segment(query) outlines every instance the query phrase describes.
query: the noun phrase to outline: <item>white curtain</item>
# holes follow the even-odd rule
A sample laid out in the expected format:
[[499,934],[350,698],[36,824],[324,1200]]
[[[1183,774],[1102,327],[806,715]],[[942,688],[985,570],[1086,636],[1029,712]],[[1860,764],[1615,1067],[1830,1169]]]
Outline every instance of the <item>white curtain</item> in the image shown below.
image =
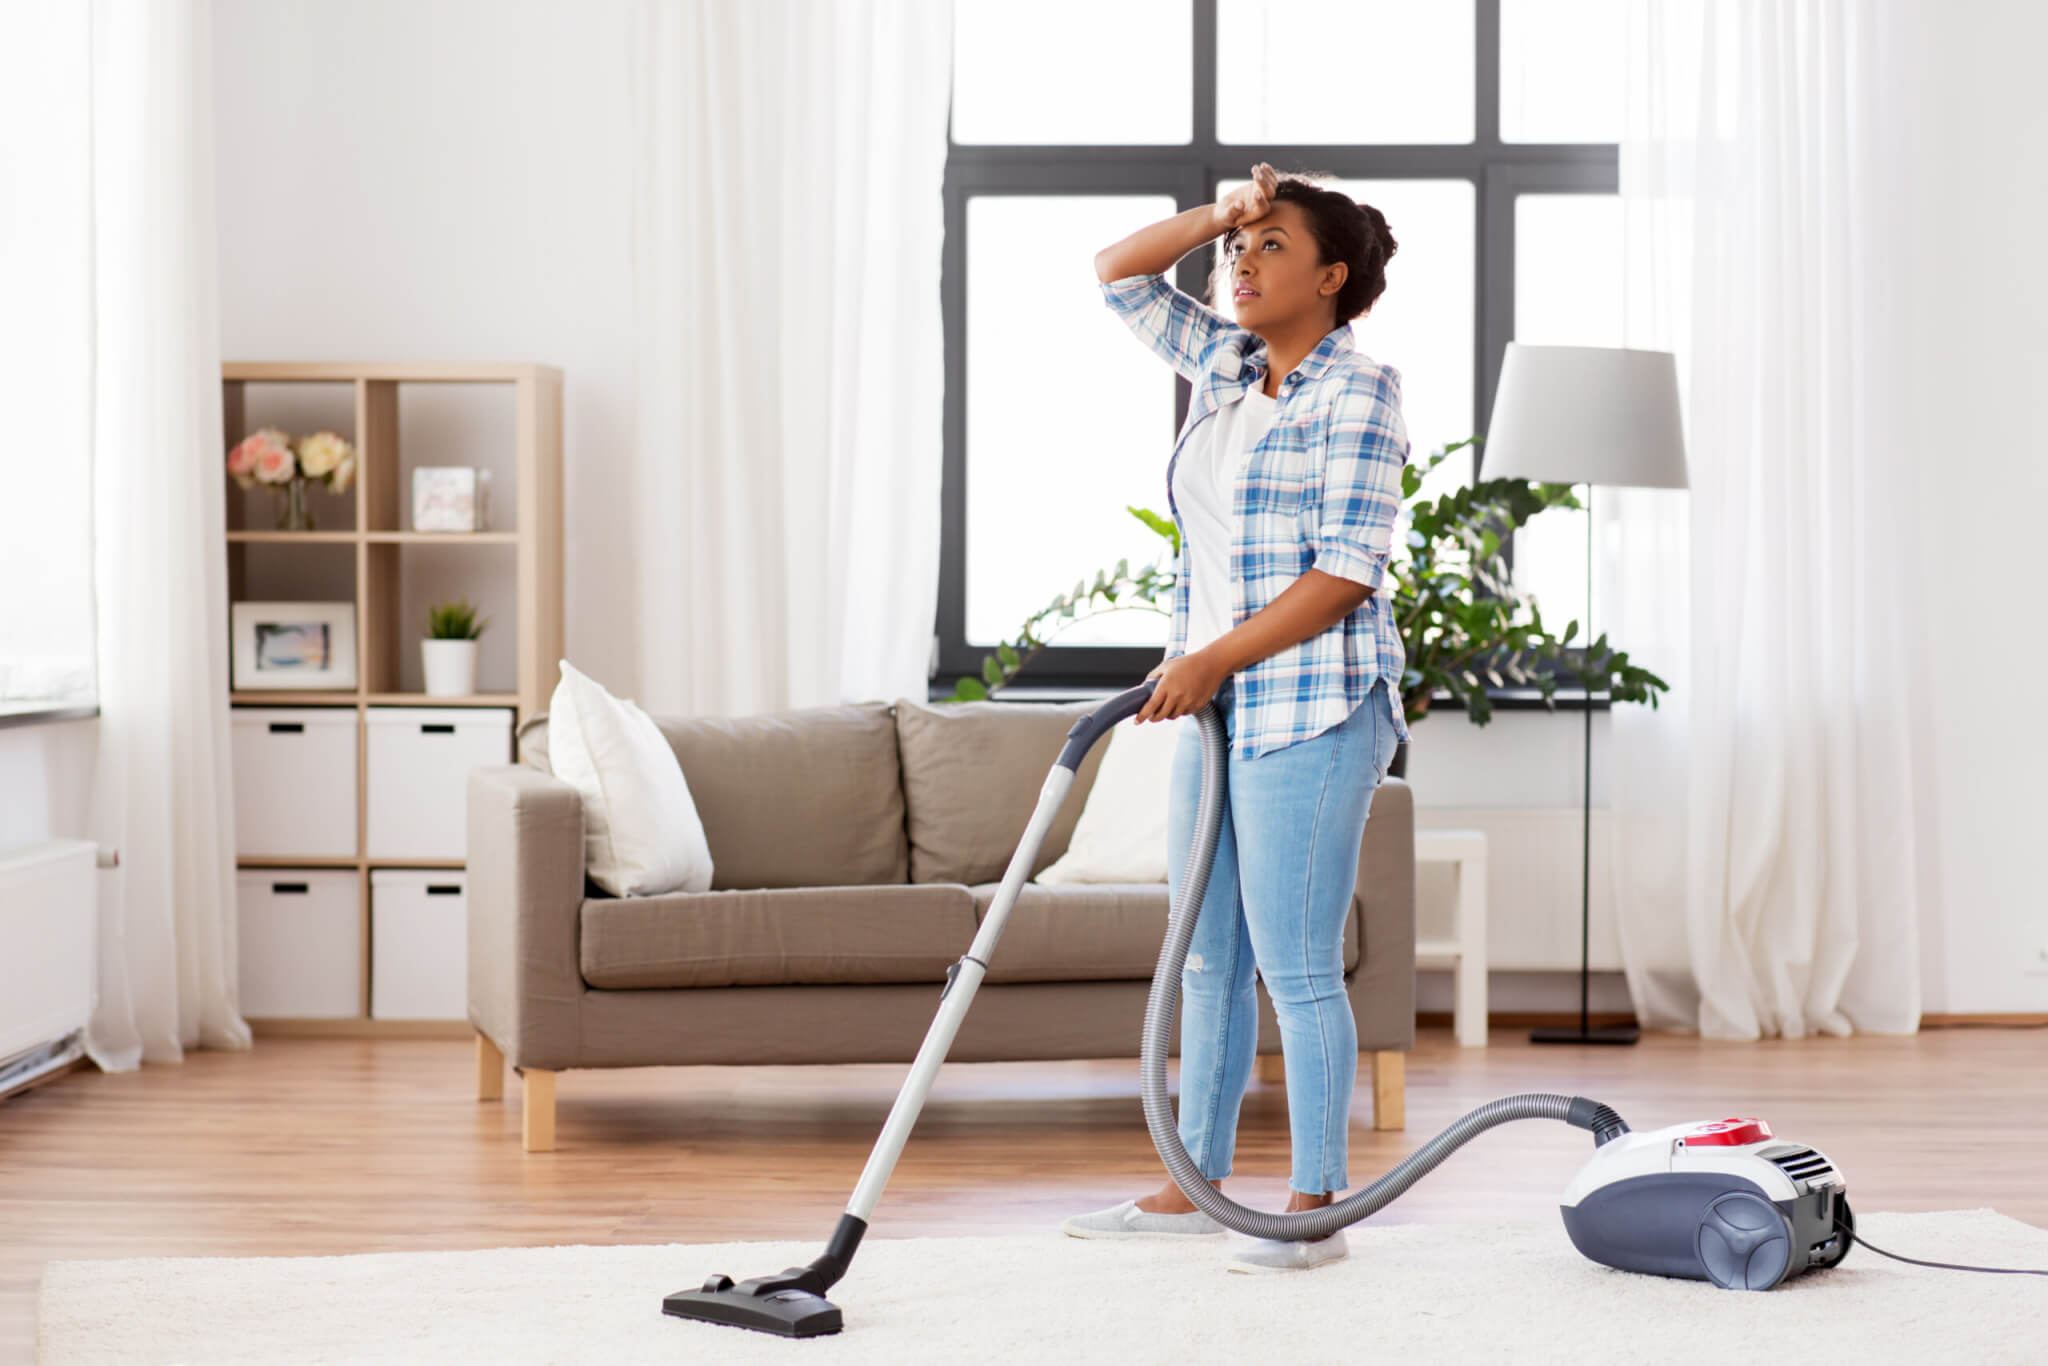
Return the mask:
[[1653,0],[1628,6],[1628,125],[1621,153],[1629,345],[1677,353],[1686,419],[1690,492],[1602,491],[1598,594],[1614,639],[1673,686],[1662,708],[1616,707],[1611,755],[1618,927],[1631,996],[1644,1025],[1730,1039],[1915,1030],[1921,1007],[1917,883],[1926,852],[1916,764],[1930,716],[1911,642],[1929,610],[1916,526],[1931,492],[1928,457],[1895,416],[1906,348],[1897,293],[1906,265],[1893,222],[1910,173],[1904,153],[1911,98],[1893,78],[1898,56],[1881,14],[1889,0]]
[[90,60],[79,75],[91,91],[92,450],[100,709],[95,797],[97,840],[120,851],[119,875],[102,883],[99,1002],[88,1032],[88,1052],[111,1071],[181,1058],[186,1047],[249,1047],[250,1032],[238,1012],[225,564],[211,77],[211,16],[207,0],[98,1],[90,7]]
[[657,713],[726,715],[925,693],[937,591],[943,363],[939,288],[951,50],[951,0],[645,0],[637,16],[634,64],[637,602],[641,703]]

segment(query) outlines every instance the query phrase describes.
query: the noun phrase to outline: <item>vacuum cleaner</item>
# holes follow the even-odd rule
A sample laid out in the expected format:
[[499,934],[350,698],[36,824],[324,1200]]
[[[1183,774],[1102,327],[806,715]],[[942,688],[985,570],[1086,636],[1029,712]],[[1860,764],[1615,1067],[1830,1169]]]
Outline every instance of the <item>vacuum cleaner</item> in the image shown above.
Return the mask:
[[[1251,1209],[1227,1198],[1205,1179],[1180,1140],[1167,1090],[1166,1063],[1184,963],[1213,862],[1224,807],[1227,746],[1224,725],[1213,703],[1198,709],[1203,765],[1197,826],[1150,988],[1143,1026],[1140,1072],[1143,1109],[1153,1141],[1176,1184],[1194,1204],[1226,1227],[1261,1239],[1302,1240],[1322,1237],[1378,1211],[1478,1134],[1509,1121],[1543,1118],[1590,1131],[1597,1151],[1565,1189],[1560,1205],[1567,1234],[1578,1251],[1597,1263],[1627,1271],[1708,1281],[1723,1288],[1765,1290],[1841,1262],[1855,1233],[1844,1178],[1823,1153],[1776,1138],[1764,1120],[1744,1116],[1634,1132],[1612,1108],[1583,1097],[1529,1093],[1495,1100],[1461,1117],[1368,1187],[1328,1206],[1286,1214]],[[723,1273],[663,1299],[665,1314],[794,1337],[840,1332],[843,1313],[825,1294],[847,1271],[874,1209],[987,968],[1009,914],[1086,753],[1115,724],[1137,713],[1152,695],[1157,680],[1146,680],[1077,721],[1044,784],[1029,824],[969,950],[948,967],[939,1009],[824,1253],[809,1263],[736,1283]]]

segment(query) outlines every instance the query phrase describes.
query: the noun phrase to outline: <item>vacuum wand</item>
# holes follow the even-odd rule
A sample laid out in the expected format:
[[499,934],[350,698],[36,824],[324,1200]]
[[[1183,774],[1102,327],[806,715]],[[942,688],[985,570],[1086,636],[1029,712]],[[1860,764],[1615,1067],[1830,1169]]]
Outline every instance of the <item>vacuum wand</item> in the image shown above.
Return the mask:
[[1137,713],[1152,695],[1157,680],[1149,680],[1112,698],[1076,722],[1059,757],[1043,783],[1035,810],[969,950],[949,966],[939,1008],[825,1253],[807,1265],[737,1283],[724,1274],[709,1277],[700,1289],[664,1296],[665,1314],[797,1337],[834,1333],[842,1328],[842,1313],[824,1295],[844,1274],[980,984],[1015,901],[1030,876],[1044,838],[1060,812],[1081,762],[1096,742],[1119,722]]

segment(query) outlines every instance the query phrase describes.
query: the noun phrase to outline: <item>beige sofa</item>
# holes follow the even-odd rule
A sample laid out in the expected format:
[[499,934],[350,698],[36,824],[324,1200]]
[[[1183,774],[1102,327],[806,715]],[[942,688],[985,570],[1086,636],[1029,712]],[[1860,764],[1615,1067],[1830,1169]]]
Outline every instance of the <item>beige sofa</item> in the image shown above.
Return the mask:
[[[523,1073],[524,1139],[529,1152],[554,1147],[554,1074],[567,1069],[695,1064],[911,1062],[933,1018],[949,965],[968,949],[1069,730],[1095,703],[922,703],[905,699],[737,718],[656,719],[679,757],[715,862],[711,891],[616,899],[586,880],[581,798],[547,769],[545,718],[522,727],[519,763],[474,770],[467,786],[468,1015],[478,1034],[478,1097],[502,1098],[505,1062]],[[1030,885],[1022,890],[948,1061],[1136,1058],[1146,997],[1169,914],[1166,885]],[[1391,776],[1376,795],[1363,841],[1343,960],[1362,1054],[1370,1054],[1375,1128],[1402,1128],[1403,1060],[1414,1039],[1414,822],[1411,790]],[[1034,876],[1064,853],[1110,740],[1091,749],[1034,863]],[[1260,987],[1260,1076],[1277,1080],[1280,1042],[1270,1002]]]

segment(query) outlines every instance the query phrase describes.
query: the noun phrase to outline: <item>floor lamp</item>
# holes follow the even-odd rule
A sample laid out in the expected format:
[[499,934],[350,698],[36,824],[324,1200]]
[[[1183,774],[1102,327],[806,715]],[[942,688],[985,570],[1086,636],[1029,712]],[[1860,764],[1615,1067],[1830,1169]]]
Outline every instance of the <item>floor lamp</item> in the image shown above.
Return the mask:
[[[1687,484],[1674,356],[1670,352],[1581,346],[1531,346],[1509,341],[1482,451],[1482,477],[1586,485],[1587,561],[1587,608],[1580,638],[1591,644],[1593,574],[1592,486],[1684,488]],[[1592,1029],[1589,1020],[1590,946],[1590,861],[1591,683],[1585,688],[1582,841],[1581,1009],[1578,1025],[1532,1029],[1530,1039],[1537,1043],[1635,1044],[1640,1036],[1636,1023]]]

